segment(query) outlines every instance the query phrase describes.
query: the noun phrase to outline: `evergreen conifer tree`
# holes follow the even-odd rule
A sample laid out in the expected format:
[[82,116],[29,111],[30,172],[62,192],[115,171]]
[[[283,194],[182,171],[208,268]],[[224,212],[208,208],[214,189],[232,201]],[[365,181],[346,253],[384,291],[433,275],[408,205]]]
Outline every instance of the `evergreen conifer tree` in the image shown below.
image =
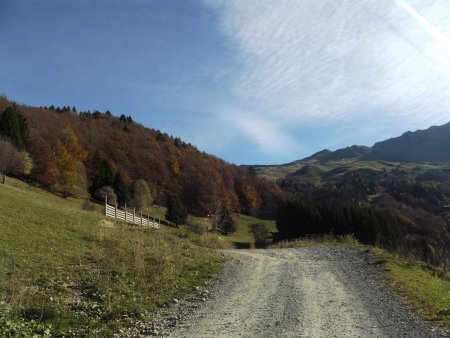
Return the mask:
[[226,234],[232,233],[236,231],[236,225],[234,220],[232,217],[231,213],[225,204],[221,204],[221,205],[217,219],[217,226],[222,233],[228,235]]
[[126,183],[125,180],[120,172],[117,172],[114,177],[113,187],[115,192],[117,196],[117,201],[119,205],[123,205],[130,202],[131,198],[130,192]]
[[26,146],[26,137],[28,129],[26,121],[24,117],[20,113],[16,105],[14,105],[5,109],[5,111],[1,114],[0,119],[0,134],[9,139],[18,150],[21,151],[25,150]]
[[188,215],[186,210],[178,198],[174,197],[173,198],[169,198],[167,207],[166,216],[165,214],[166,219],[173,223],[177,226],[186,222],[187,218]]
[[[98,189],[104,186],[113,186],[115,177],[114,174],[113,170],[110,163],[107,159],[98,159],[97,157],[96,164],[97,174],[94,180],[91,190],[94,192]],[[101,156],[96,154],[96,157]]]

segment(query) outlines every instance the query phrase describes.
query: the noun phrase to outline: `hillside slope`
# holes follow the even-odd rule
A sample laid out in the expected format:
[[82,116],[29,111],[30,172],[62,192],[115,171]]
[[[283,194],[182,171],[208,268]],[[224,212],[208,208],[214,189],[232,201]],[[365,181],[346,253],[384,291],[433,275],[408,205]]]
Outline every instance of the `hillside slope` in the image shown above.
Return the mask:
[[13,179],[8,179],[6,185],[0,184],[0,336],[32,336],[36,334],[51,336],[110,336],[121,327],[127,326],[137,320],[151,321],[157,308],[191,292],[194,287],[200,285],[211,273],[220,269],[221,257],[213,251],[193,245],[189,241],[166,234],[163,229],[147,231],[134,227],[128,227],[105,220],[99,212],[88,212],[83,210],[83,200],[62,198]]
[[[93,192],[101,186],[117,184],[114,175],[118,175],[132,193],[133,182],[141,178],[148,184],[153,201],[164,206],[168,197],[178,196],[191,213],[205,216],[208,212],[202,206],[222,201],[234,212],[267,216],[273,215],[280,192],[277,186],[263,179],[258,178],[247,170],[200,151],[193,146],[160,131],[147,128],[132,121],[132,118],[123,115],[119,118],[113,116],[108,112],[75,112],[73,108],[38,108],[21,105],[16,108],[25,117],[28,127],[27,150],[31,155],[34,165],[31,178],[45,188],[65,195],[82,197]],[[13,104],[5,98],[0,98],[0,113]],[[133,200],[127,200],[129,206]]]
[[405,233],[403,240],[402,250],[428,261],[445,265],[449,264],[447,257],[450,250],[450,230],[441,217],[441,205],[450,199],[450,123],[442,126],[406,133],[400,137],[377,143],[372,148],[356,146],[349,147],[335,151],[324,150],[304,159],[281,165],[251,166],[258,175],[277,182],[281,189],[296,198],[319,203],[324,202],[341,205],[358,205],[386,209],[399,220]]

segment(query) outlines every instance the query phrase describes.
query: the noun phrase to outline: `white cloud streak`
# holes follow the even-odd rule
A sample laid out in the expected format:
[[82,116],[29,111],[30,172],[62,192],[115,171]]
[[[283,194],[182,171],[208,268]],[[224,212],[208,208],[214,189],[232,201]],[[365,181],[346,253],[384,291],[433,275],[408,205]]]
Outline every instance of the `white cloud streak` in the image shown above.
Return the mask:
[[271,153],[286,154],[293,151],[295,143],[288,135],[281,130],[277,124],[261,115],[255,115],[251,112],[226,109],[221,115],[230,123],[235,125],[240,132],[253,141],[258,147],[260,152],[265,153]]
[[[393,124],[404,123],[405,128],[415,128],[446,122],[450,116],[450,66],[450,61],[443,65],[442,43],[450,29],[450,3],[444,0],[424,1],[382,0],[277,0],[212,0],[204,2],[219,13],[222,31],[237,52],[238,72],[232,85],[236,98],[223,113],[235,116],[235,111],[240,111],[239,118],[229,119],[252,140],[262,148],[272,151],[277,151],[284,146],[294,147],[294,135],[289,135],[287,129],[294,124],[329,123],[341,123],[355,119],[362,121],[387,121]],[[260,135],[269,129],[277,131]]]

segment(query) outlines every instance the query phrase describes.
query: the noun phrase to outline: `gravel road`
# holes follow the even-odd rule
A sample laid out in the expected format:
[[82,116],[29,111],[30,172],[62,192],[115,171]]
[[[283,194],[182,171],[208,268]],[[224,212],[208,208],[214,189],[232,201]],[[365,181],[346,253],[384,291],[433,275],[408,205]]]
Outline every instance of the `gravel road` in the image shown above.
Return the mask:
[[180,304],[170,317],[164,320],[156,334],[170,337],[366,337],[447,337],[443,332],[426,323],[400,303],[396,296],[384,287],[379,266],[371,263],[372,258],[369,253],[361,249],[345,247],[317,247],[306,248],[267,250],[232,250],[225,253],[233,258],[226,266],[222,277],[212,286],[208,286],[197,296],[197,301]]

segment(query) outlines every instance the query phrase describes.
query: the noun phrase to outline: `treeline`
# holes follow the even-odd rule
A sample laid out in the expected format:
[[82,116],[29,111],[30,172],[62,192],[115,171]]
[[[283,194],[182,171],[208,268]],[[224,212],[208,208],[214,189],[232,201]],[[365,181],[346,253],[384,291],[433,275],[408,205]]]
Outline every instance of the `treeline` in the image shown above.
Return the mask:
[[118,204],[133,203],[137,191],[147,191],[147,200],[165,206],[170,197],[177,197],[189,212],[199,215],[207,214],[206,206],[216,203],[223,203],[230,211],[274,218],[281,191],[275,184],[259,178],[252,172],[200,151],[191,145],[160,131],[146,128],[134,122],[130,116],[115,117],[109,112],[104,113],[76,112],[75,107],[45,107],[37,108],[21,105],[17,106],[3,97],[0,101],[0,114],[4,114],[9,109],[13,109],[26,126],[23,136],[24,149],[32,161],[32,169],[28,178],[49,190],[67,196],[82,197],[103,195],[99,190],[106,187],[113,190]]
[[398,249],[403,243],[404,233],[398,219],[392,215],[387,210],[365,206],[361,206],[353,204],[341,204],[330,201],[320,201],[293,200],[282,203],[279,208],[276,223],[278,231],[277,240],[291,239],[307,235],[327,234],[340,235],[353,235],[364,244],[374,245],[378,245],[388,249]]

